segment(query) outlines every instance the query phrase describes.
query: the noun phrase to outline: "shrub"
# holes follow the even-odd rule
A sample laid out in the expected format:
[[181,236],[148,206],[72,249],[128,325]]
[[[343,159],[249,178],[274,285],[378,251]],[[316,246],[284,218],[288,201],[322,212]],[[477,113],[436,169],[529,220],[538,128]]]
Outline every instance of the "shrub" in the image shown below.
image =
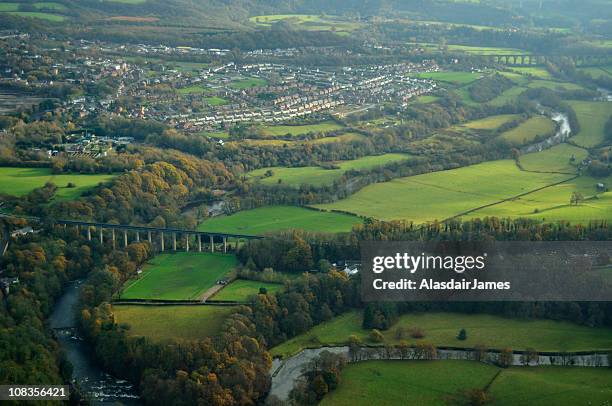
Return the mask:
[[410,328],[409,333],[411,337],[416,339],[420,339],[425,337],[425,333],[424,330],[418,327],[412,327],[414,328]]
[[382,333],[378,330],[376,329],[372,329],[370,335],[370,339],[372,342],[379,343],[384,341],[384,337]]
[[467,338],[467,333],[465,329],[463,327],[459,332],[457,336],[457,339],[461,341],[465,341]]

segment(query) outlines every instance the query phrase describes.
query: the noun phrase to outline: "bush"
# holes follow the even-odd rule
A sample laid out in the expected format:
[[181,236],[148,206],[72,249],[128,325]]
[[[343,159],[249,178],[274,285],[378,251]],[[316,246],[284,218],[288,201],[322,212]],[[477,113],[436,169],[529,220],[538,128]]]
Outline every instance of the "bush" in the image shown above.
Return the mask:
[[465,329],[463,327],[459,332],[457,336],[457,339],[463,341],[465,341],[467,338],[467,333]]
[[411,337],[416,339],[420,339],[425,337],[425,333],[423,329],[416,327],[412,327],[414,328],[410,328],[409,333]]
[[372,329],[370,335],[370,339],[372,342],[379,343],[384,341],[384,337],[382,333],[378,330],[376,329]]

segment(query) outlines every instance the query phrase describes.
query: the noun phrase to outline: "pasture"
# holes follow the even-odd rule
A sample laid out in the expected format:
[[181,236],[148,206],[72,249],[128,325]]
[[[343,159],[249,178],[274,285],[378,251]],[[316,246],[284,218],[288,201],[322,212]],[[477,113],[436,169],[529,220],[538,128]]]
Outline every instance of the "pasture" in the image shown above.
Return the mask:
[[[402,338],[409,344],[415,344],[423,340],[438,346],[448,346],[472,348],[476,345],[483,345],[490,349],[511,348],[515,350],[523,350],[527,348],[534,348],[539,351],[566,351],[607,350],[612,349],[612,328],[592,328],[566,322],[547,320],[522,320],[482,314],[440,313],[415,313],[402,315],[395,325],[383,333],[385,344],[398,344],[397,330],[400,326],[405,329],[418,328],[424,332],[424,339],[415,339],[409,336]],[[362,312],[355,310],[346,313],[316,326],[309,331],[293,338],[271,349],[272,356],[289,357],[304,348],[326,345],[342,345],[347,343],[350,335],[356,335],[365,343],[371,343],[368,338],[370,331],[362,328]],[[456,337],[461,328],[466,328],[468,338],[464,341],[459,341]]]
[[250,17],[249,21],[259,27],[269,27],[273,24],[282,21],[292,25],[295,29],[313,31],[332,31],[341,35],[345,35],[355,30],[360,28],[363,24],[357,21],[352,21],[348,19],[336,16],[325,15],[289,14],[280,14],[278,15],[262,15]]
[[445,71],[443,72],[432,72],[420,73],[416,75],[418,78],[431,79],[439,81],[447,82],[452,84],[461,85],[465,85],[470,83],[478,79],[483,76],[483,74],[474,72],[460,71]]
[[302,135],[312,133],[325,133],[340,130],[344,128],[343,126],[331,121],[326,121],[318,124],[298,125],[287,125],[267,126],[263,127],[261,131],[263,135],[270,136],[283,136],[287,135],[294,136]]
[[9,11],[5,13],[8,14],[21,17],[32,18],[45,20],[53,22],[61,22],[65,20],[65,17],[61,15],[44,12],[22,11]]
[[[303,184],[308,184],[318,186],[329,185],[339,178],[346,172],[352,170],[366,170],[396,162],[407,160],[410,156],[403,154],[397,154],[391,153],[377,156],[367,156],[354,160],[333,162],[337,169],[327,169],[320,167],[297,167],[287,168],[283,167],[263,168],[252,171],[248,173],[249,177],[255,179],[264,184],[279,184],[298,187]],[[272,171],[272,176],[266,176],[267,171]]]
[[214,286],[216,281],[223,278],[238,264],[236,258],[232,255],[217,253],[177,252],[176,253],[160,254],[155,257],[146,264],[140,277],[134,280],[128,281],[120,295],[121,299],[154,299],[177,300],[197,299],[210,288]]
[[485,118],[477,120],[470,121],[462,124],[462,126],[470,129],[479,130],[494,130],[498,128],[502,125],[513,120],[517,119],[521,116],[517,114],[503,114],[501,115],[497,115],[489,116]]
[[401,404],[438,405],[455,404],[449,401],[468,389],[483,389],[490,384],[487,391],[494,400],[494,405],[547,405],[606,404],[612,397],[612,373],[611,369],[595,368],[547,367],[514,367],[503,369],[491,365],[469,361],[444,360],[442,361],[366,361],[346,366],[341,375],[341,383],[337,389],[324,397],[320,405],[349,406],[368,406],[374,404],[383,406]]
[[514,86],[504,92],[498,96],[494,98],[487,103],[494,106],[502,106],[508,103],[511,103],[517,100],[520,95],[527,89],[521,86]]
[[125,323],[130,326],[129,334],[135,336],[143,336],[155,341],[178,340],[197,340],[218,334],[226,317],[233,311],[233,307],[198,305],[193,306],[177,305],[166,306],[132,305],[114,305],[113,310],[117,323],[121,324]]
[[352,226],[362,222],[360,218],[346,214],[320,211],[294,206],[269,206],[238,212],[228,216],[219,216],[210,218],[199,225],[198,230],[202,231],[231,233],[251,235],[260,235],[271,232],[296,229],[312,232],[333,233],[350,231]]
[[203,86],[199,85],[194,85],[190,86],[176,89],[179,94],[184,95],[188,95],[201,93],[205,93],[207,91],[206,90]]
[[[116,176],[107,174],[101,175],[97,174],[93,175],[85,174],[53,174],[49,168],[0,167],[0,193],[19,197],[27,194],[36,188],[42,187],[49,182],[55,184],[58,188],[55,197],[60,200],[68,200],[77,198],[83,193],[101,183],[109,182]],[[75,187],[68,187],[68,183],[72,183]]]
[[230,103],[225,99],[220,97],[214,96],[210,97],[205,97],[203,100],[208,104],[212,106],[217,106],[224,105]]
[[510,70],[518,73],[534,77],[540,79],[548,79],[552,77],[548,71],[544,68],[540,67],[511,67]]
[[604,141],[604,127],[606,122],[612,114],[612,103],[608,102],[580,101],[571,101],[569,103],[576,113],[580,127],[580,131],[571,139],[578,145],[587,148],[595,147]]
[[[584,149],[563,143],[550,148],[541,152],[531,153],[520,156],[519,161],[524,169],[530,171],[540,171],[576,173],[577,165],[588,156],[588,152]],[[573,155],[575,159],[574,162],[570,161]]]
[[214,300],[237,301],[242,302],[246,301],[250,296],[258,294],[261,288],[265,288],[268,293],[272,294],[282,288],[283,284],[263,282],[250,280],[237,279],[233,281],[228,285],[225,286],[210,299]]
[[555,129],[555,123],[550,118],[543,116],[535,116],[526,120],[516,127],[509,130],[500,135],[501,138],[516,146],[528,144],[541,137],[549,135],[552,135]]
[[396,179],[386,182],[369,185],[347,198],[333,203],[317,205],[315,207],[340,210],[363,216],[387,220],[406,220],[418,223],[436,220],[443,220],[482,206],[495,203],[569,178],[569,175],[541,173],[529,173],[519,170],[512,160],[502,160],[482,163],[461,168]]

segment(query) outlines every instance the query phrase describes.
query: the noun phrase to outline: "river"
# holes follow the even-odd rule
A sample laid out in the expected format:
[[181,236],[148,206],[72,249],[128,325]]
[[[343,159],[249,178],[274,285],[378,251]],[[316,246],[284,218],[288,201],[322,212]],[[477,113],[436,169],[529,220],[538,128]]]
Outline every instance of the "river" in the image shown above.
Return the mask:
[[136,405],[141,404],[135,389],[128,381],[117,379],[104,372],[96,363],[91,355],[92,351],[91,347],[80,337],[76,327],[76,315],[80,289],[82,281],[75,281],[66,286],[63,294],[57,302],[49,321],[50,327],[54,330],[57,340],[73,367],[73,382],[77,382],[83,394],[92,404],[113,403]]
[[568,140],[572,134],[572,130],[569,123],[569,119],[566,115],[559,112],[552,112],[550,118],[556,123],[557,129],[554,135],[534,144],[521,148],[520,153],[524,154],[541,151],[552,147]]

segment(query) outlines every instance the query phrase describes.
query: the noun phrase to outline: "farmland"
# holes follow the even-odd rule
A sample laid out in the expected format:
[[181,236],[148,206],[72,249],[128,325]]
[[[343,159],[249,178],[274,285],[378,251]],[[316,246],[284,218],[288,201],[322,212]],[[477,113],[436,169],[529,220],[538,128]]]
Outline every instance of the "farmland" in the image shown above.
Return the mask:
[[[378,156],[369,156],[354,160],[346,161],[338,161],[333,164],[338,168],[332,169],[327,169],[320,167],[302,167],[286,168],[282,167],[264,168],[249,172],[248,176],[255,178],[259,178],[259,182],[266,184],[276,184],[280,183],[290,186],[299,186],[302,184],[309,184],[319,186],[331,184],[349,170],[362,170],[385,165],[394,162],[402,161],[408,159],[408,155],[400,154],[386,154]],[[265,176],[267,171],[272,171],[272,176]]]
[[420,78],[431,79],[446,82],[454,84],[463,85],[468,84],[476,80],[483,75],[479,73],[460,71],[455,72],[439,72],[421,73],[416,76]]
[[491,116],[478,120],[470,121],[462,125],[465,127],[476,130],[493,130],[498,128],[502,125],[508,122],[519,118],[519,115],[515,114],[504,114],[502,115],[497,115]]
[[262,282],[249,280],[238,279],[225,286],[225,287],[212,297],[213,300],[236,301],[246,301],[249,296],[259,293],[260,288],[265,288],[268,293],[272,294],[282,288],[282,284]]
[[540,137],[550,135],[555,129],[555,123],[550,119],[543,116],[537,116],[530,118],[516,127],[503,133],[500,137],[514,145],[523,145],[532,142]]
[[590,404],[605,404],[612,396],[612,388],[609,383],[612,377],[610,369],[547,367],[524,368],[516,367],[503,369],[490,365],[467,361],[368,361],[346,366],[342,374],[342,382],[337,390],[324,397],[321,405],[355,406],[376,404],[381,405],[393,405],[403,403],[438,405],[448,404],[449,400],[466,390],[478,388],[483,389],[490,383],[488,390],[496,405],[514,405],[518,404],[541,405],[571,405],[580,404],[586,401]]
[[449,218],[469,210],[516,196],[567,179],[568,175],[523,172],[518,169],[513,161],[502,160],[484,163],[456,169],[391,180],[387,182],[369,185],[348,198],[333,203],[316,206],[321,208],[341,210],[368,217],[373,217],[385,220],[404,219],[418,223]]
[[280,14],[278,15],[263,15],[251,17],[249,21],[260,27],[269,27],[273,24],[282,21],[292,25],[295,29],[313,31],[333,31],[339,34],[346,34],[361,27],[361,23],[335,16],[328,16],[300,14]]
[[205,221],[199,225],[198,230],[203,231],[233,233],[251,235],[259,235],[271,232],[284,230],[297,229],[313,232],[326,232],[330,233],[350,231],[353,225],[362,222],[359,218],[346,214],[325,212],[292,206],[271,206],[242,211],[228,216],[218,216]]
[[[410,345],[424,340],[437,346],[449,346],[471,348],[475,345],[480,344],[492,349],[511,348],[517,350],[533,347],[539,351],[560,351],[605,350],[612,349],[612,328],[591,328],[570,323],[548,320],[521,320],[481,314],[475,315],[456,313],[417,313],[403,315],[393,327],[383,332],[385,344],[396,344],[400,341],[396,336],[397,327],[422,329],[425,338],[419,339],[408,337],[404,338]],[[355,335],[367,343],[370,331],[362,328],[362,314],[358,311],[351,311],[314,327],[309,331],[271,349],[272,356],[290,356],[305,348],[323,345],[338,345],[347,343],[350,335]],[[467,330],[467,338],[464,342],[456,339],[458,331],[463,328]]]
[[171,254],[162,254],[157,256],[144,266],[143,274],[139,278],[127,283],[121,294],[121,299],[163,299],[168,300],[197,299],[207,290],[214,285],[217,280],[222,278],[233,268],[238,264],[234,256],[217,253],[200,253],[178,252]]
[[215,335],[219,332],[225,319],[232,311],[232,307],[210,306],[179,306],[114,305],[113,312],[118,323],[125,323],[130,326],[129,335],[143,336],[156,341],[173,340],[196,340]]
[[[101,183],[109,182],[115,175],[62,174],[58,175],[53,174],[49,168],[28,168],[2,167],[0,170],[0,193],[17,196],[22,196],[37,188],[44,186],[47,182],[51,182],[57,186],[56,198],[62,200],[68,200],[77,198],[83,193]],[[75,187],[67,187],[68,183],[72,183]]]
[[324,133],[344,129],[342,125],[329,121],[318,123],[319,124],[301,125],[297,125],[293,126],[289,125],[267,126],[262,129],[262,134],[269,136],[282,136],[289,135],[293,136],[312,133]]
[[612,114],[612,104],[608,102],[573,101],[569,103],[576,113],[580,127],[579,133],[572,138],[577,145],[588,148],[596,146],[603,142],[604,138],[604,126],[606,122]]
[[[577,169],[577,164],[588,156],[588,152],[583,149],[563,143],[555,146],[549,149],[540,152],[527,154],[520,157],[520,163],[525,170],[536,171],[555,171],[560,172],[575,173]],[[573,155],[575,159],[574,163],[569,162]]]

